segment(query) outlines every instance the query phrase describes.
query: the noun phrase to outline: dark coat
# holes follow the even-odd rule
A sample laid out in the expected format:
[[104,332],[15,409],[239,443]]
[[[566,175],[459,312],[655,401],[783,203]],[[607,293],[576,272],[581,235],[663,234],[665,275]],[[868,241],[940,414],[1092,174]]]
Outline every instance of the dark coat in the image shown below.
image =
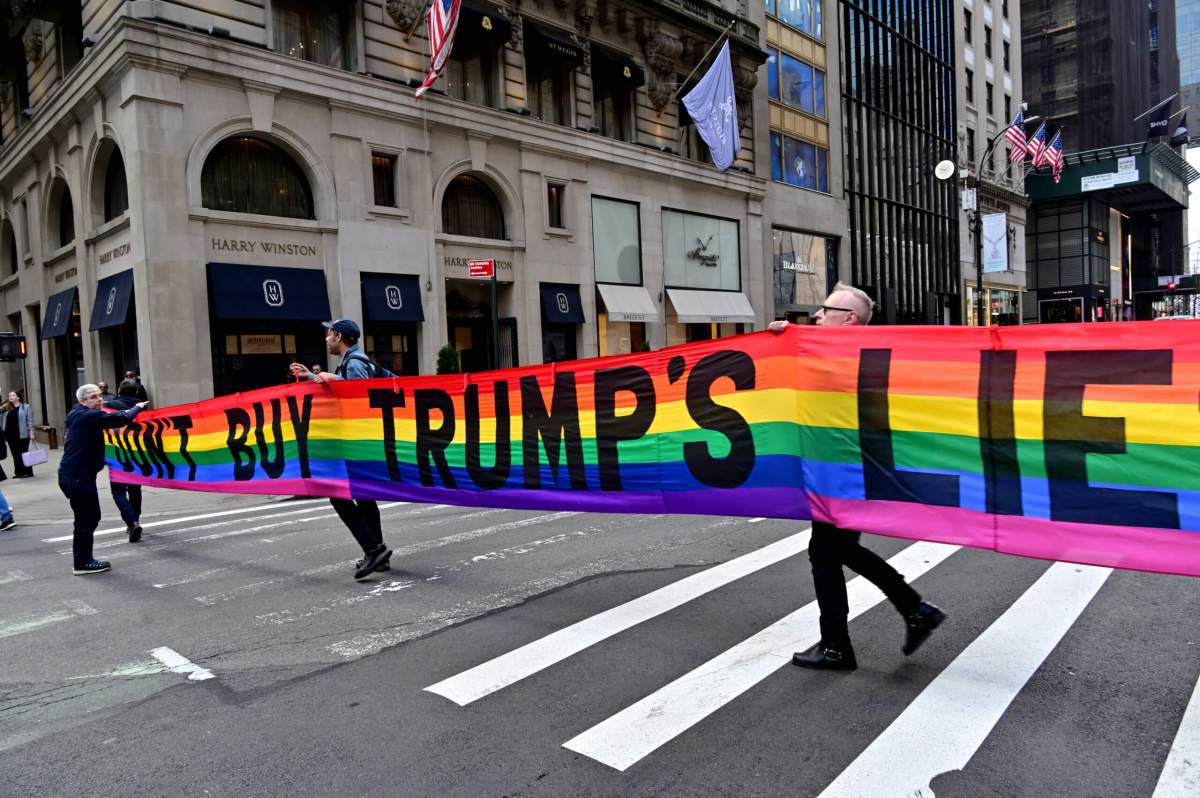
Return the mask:
[[90,409],[77,404],[68,414],[66,422],[66,438],[63,457],[59,465],[59,479],[82,480],[94,480],[96,476],[105,466],[103,430],[126,426],[142,409],[135,406],[119,412],[109,412],[99,409]]

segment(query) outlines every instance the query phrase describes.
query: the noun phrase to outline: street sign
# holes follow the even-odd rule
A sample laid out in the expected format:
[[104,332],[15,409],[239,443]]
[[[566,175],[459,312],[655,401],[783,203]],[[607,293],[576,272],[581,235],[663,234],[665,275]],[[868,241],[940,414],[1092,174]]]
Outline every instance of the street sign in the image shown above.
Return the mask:
[[468,276],[474,278],[493,278],[495,275],[495,261],[492,259],[483,259],[481,260],[472,260],[468,261]]
[[973,211],[977,209],[977,200],[976,189],[972,188],[968,188],[963,190],[961,194],[961,206],[962,210]]

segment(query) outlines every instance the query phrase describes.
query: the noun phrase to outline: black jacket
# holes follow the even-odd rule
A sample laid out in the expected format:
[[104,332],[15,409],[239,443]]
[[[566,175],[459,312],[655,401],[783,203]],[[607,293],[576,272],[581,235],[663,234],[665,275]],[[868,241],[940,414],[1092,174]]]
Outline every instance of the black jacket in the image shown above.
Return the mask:
[[77,404],[68,414],[66,421],[66,438],[63,456],[59,466],[59,478],[77,480],[93,479],[105,467],[103,430],[126,426],[142,409],[135,406],[121,412],[108,412],[98,409],[90,409]]

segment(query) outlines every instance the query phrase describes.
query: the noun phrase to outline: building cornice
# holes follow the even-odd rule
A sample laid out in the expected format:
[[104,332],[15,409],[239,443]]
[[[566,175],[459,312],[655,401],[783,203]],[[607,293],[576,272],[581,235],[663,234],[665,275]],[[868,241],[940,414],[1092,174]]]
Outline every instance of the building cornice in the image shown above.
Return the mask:
[[[610,162],[628,169],[642,170],[759,197],[765,196],[766,179],[736,171],[717,173],[708,166],[642,146],[613,140],[491,108],[472,106],[432,93],[418,102],[408,88],[372,77],[295,59],[257,47],[129,17],[122,17],[48,101],[0,154],[0,184],[6,183],[17,170],[24,168],[31,151],[42,144],[66,114],[73,113],[96,84],[109,84],[113,73],[140,70],[219,83],[228,75],[230,63],[242,55],[239,85],[264,85],[284,96],[326,104],[330,107],[405,122],[417,129],[442,127],[475,130],[479,135],[517,141],[557,157]],[[178,105],[174,98],[137,94],[138,98]]]

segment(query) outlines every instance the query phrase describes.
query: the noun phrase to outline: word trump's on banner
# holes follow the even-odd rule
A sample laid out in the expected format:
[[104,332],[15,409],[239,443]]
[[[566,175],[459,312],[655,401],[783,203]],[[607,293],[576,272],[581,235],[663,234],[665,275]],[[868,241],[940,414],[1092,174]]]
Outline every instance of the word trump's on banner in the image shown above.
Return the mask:
[[293,384],[147,412],[126,428],[107,433],[108,464],[117,482],[211,491],[384,499],[495,507],[637,513],[714,514],[824,520],[849,529],[977,547],[1011,554],[1168,573],[1200,575],[1200,324],[1186,321],[1000,328],[789,328],[782,336],[764,332],[633,355],[465,375]]

